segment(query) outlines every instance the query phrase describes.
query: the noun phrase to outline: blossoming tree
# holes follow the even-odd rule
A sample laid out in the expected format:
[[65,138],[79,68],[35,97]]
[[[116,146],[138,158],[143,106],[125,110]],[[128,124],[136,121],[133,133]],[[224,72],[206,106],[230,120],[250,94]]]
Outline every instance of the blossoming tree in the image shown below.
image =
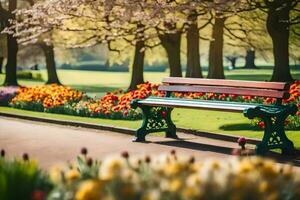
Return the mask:
[[[46,33],[53,29],[62,33],[64,39],[59,41],[64,43],[67,47],[80,47],[93,45],[99,43],[107,43],[110,50],[115,51],[121,51],[117,46],[112,44],[118,41],[124,41],[135,47],[135,51],[132,69],[132,80],[129,88],[134,89],[136,85],[143,82],[143,69],[145,49],[162,45],[166,51],[170,68],[170,76],[182,76],[180,56],[181,38],[182,33],[187,32],[188,46],[188,71],[187,76],[197,77],[201,76],[199,50],[199,31],[197,25],[197,17],[205,14],[210,10],[212,6],[219,6],[219,4],[212,4],[206,1],[201,1],[197,2],[193,1],[180,2],[172,1],[127,1],[123,0],[115,1],[95,1],[57,0],[55,1],[47,1],[34,7],[31,9],[18,12],[25,20],[18,24],[19,29],[16,34],[22,42],[26,42],[35,41],[37,37]],[[82,40],[70,39],[69,32],[75,33]],[[52,40],[53,44],[58,41]]]
[[[3,27],[11,27],[8,29],[6,29],[5,33],[9,33],[7,37],[7,52],[8,50],[7,56],[8,56],[7,60],[6,76],[5,85],[17,85],[16,71],[17,63],[17,54],[19,47],[17,39],[12,33],[17,33],[16,26],[14,25],[16,21],[14,20],[22,20],[17,16],[14,11],[18,8],[21,10],[23,10],[34,5],[37,2],[34,0],[26,0],[20,1],[17,5],[17,2],[13,2],[11,1],[7,1],[8,5],[8,11],[1,6],[0,8],[3,16],[1,19],[3,23]],[[31,43],[40,47],[44,53],[48,77],[47,84],[55,83],[60,84],[56,71],[54,48],[53,45],[50,45],[43,41],[37,40]],[[21,40],[18,42],[22,44]]]
[[[16,72],[17,70],[17,60],[18,44],[16,39],[12,35],[8,35],[7,38],[7,63],[5,69],[6,67],[6,73],[4,85],[18,85],[17,80]],[[7,25],[10,23],[9,20],[14,20],[16,15],[12,12],[17,8],[17,0],[7,0],[9,1],[4,1],[5,5],[7,9],[4,8],[3,3],[1,0],[0,3],[0,16],[1,24],[3,25]]]

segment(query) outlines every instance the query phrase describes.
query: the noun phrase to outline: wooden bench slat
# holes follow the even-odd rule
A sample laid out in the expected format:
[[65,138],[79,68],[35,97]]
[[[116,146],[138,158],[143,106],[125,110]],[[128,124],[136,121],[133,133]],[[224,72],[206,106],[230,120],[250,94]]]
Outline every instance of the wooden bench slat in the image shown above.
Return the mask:
[[289,88],[289,84],[287,83],[273,82],[269,82],[249,81],[229,80],[212,79],[190,78],[170,77],[166,77],[168,78],[164,78],[162,82],[166,84],[182,84],[197,85],[218,86],[231,86],[235,87],[252,88],[268,89],[279,90],[288,90]]
[[211,93],[226,94],[230,94],[246,96],[258,96],[263,97],[278,98],[282,98],[284,99],[289,98],[289,93],[285,91],[270,90],[262,89],[241,88],[227,87],[206,86],[199,86],[179,85],[162,85],[160,86],[159,86],[158,90],[162,91],[177,92],[188,92]]
[[250,108],[254,108],[257,106],[255,105],[239,105],[241,106],[230,104],[219,104],[218,102],[212,103],[214,102],[200,102],[202,101],[196,102],[189,102],[189,103],[182,101],[171,101],[167,99],[165,100],[157,101],[157,99],[153,100],[149,99],[147,99],[139,101],[140,104],[151,106],[171,107],[188,108],[193,108],[207,110],[229,111],[232,112],[243,112],[245,109]]

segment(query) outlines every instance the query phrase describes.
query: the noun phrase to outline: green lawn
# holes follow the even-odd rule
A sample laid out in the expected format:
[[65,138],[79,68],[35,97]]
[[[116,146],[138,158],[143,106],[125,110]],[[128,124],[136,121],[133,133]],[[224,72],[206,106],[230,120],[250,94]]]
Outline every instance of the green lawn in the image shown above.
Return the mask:
[[[120,88],[125,89],[129,86],[130,78],[130,73],[122,72],[104,72],[90,71],[68,70],[58,70],[58,75],[60,80],[63,84],[79,90],[87,92],[90,96],[101,96],[107,92],[115,90],[120,89]],[[150,72],[145,74],[145,80],[149,80],[149,81],[157,83],[161,82],[162,78],[168,76],[168,73],[160,73]],[[27,86],[39,85],[44,83],[39,81],[25,80],[19,80],[19,84]],[[46,70],[41,70],[44,80],[46,80]],[[0,83],[4,82],[4,75],[0,73]]]
[[[67,70],[58,70],[58,74],[60,79],[62,83],[73,88],[81,90],[86,92],[92,96],[102,96],[106,92],[115,90],[120,88],[125,89],[129,86],[130,78],[130,73],[126,72],[105,72],[89,71]],[[231,71],[225,71],[226,77],[227,79],[244,80],[258,80],[262,81],[271,79],[270,78],[273,70],[267,69],[248,70],[242,69]],[[144,79],[154,83],[160,83],[163,77],[167,77],[169,72],[146,72]],[[43,84],[44,83],[39,81],[25,80],[19,80],[19,84],[27,86]],[[294,70],[293,75],[295,79],[300,79],[300,70]],[[4,75],[0,73],[0,83],[4,82]],[[46,80],[46,70],[41,70],[44,79]],[[204,75],[206,75],[207,71],[204,71]]]
[[[205,111],[181,109],[175,109],[173,113],[173,119],[178,127],[186,128],[205,131],[212,132],[244,136],[252,138],[261,138],[262,135],[262,131],[256,130],[250,125],[250,121],[241,114],[237,113],[228,113],[213,111]],[[76,89],[85,91],[92,96],[101,96],[106,92],[121,88],[126,89],[130,80],[130,73],[118,72],[97,72],[87,71],[65,70],[57,70],[62,83]],[[38,113],[1,107],[0,111],[31,115],[42,117],[49,117],[57,119],[64,119],[78,121],[124,127],[133,128],[139,128],[141,121],[110,120],[104,119],[84,118],[71,116],[42,113]],[[228,79],[257,80],[269,80],[272,72],[270,69],[247,70],[241,69],[233,71],[226,71],[226,76]],[[169,73],[145,72],[145,79],[155,83],[160,83],[163,77],[167,77]],[[294,141],[297,148],[300,148],[300,141],[299,130],[287,132],[288,136]],[[19,83],[26,86],[43,84],[41,81],[20,80]],[[294,78],[300,79],[300,70],[296,71],[292,71]],[[4,75],[0,75],[0,82],[4,81]],[[45,79],[46,76],[45,71],[41,71]]]

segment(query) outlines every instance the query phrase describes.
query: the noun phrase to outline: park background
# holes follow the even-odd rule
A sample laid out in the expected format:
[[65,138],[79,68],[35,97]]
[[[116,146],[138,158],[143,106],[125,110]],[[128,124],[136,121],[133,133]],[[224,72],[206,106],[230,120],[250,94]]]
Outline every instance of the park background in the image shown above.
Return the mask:
[[[145,98],[152,94],[160,95],[156,90],[162,79],[169,76],[180,77],[283,82],[291,83],[289,103],[295,103],[300,109],[300,55],[299,51],[300,31],[300,0],[249,1],[243,0],[217,1],[155,1],[121,0],[117,1],[65,0],[40,1],[30,0],[0,0],[0,20],[1,24],[0,45],[0,83],[4,83],[1,89],[1,113],[112,126],[119,128],[137,129],[141,123],[141,112],[130,109],[130,101],[136,97]],[[87,199],[87,195],[92,195],[91,199],[98,199],[103,188],[102,178],[109,183],[116,181],[120,184],[111,194],[116,199],[137,199],[131,194],[144,194],[146,199],[152,199],[150,193],[140,191],[140,185],[153,181],[154,189],[159,191],[161,199],[193,199],[188,195],[204,196],[208,199],[222,197],[229,199],[236,194],[238,199],[283,199],[290,195],[294,195],[296,200],[300,193],[297,189],[300,183],[291,168],[281,168],[275,163],[266,159],[257,158],[199,163],[192,158],[181,162],[173,150],[159,166],[160,170],[155,171],[156,167],[150,164],[152,158],[148,157],[136,161],[138,170],[132,170],[128,152],[123,152],[119,158],[99,167],[99,163],[88,156],[87,149],[83,148],[75,166],[66,170],[58,170],[59,180],[53,182],[55,186],[52,194],[70,194],[79,199]],[[172,115],[173,120],[179,128],[191,129],[209,134],[213,133],[261,139],[264,125],[257,120],[249,121],[240,114],[198,110],[175,109]],[[42,175],[35,163],[29,159],[28,154],[23,154],[23,161],[15,160],[4,160],[6,153],[2,148],[0,162],[3,177],[14,177],[17,184],[29,185],[36,190],[23,191],[32,198],[42,200],[50,190],[49,180]],[[226,186],[233,182],[232,190],[214,190],[220,186],[216,179],[209,178],[202,182],[197,179],[192,179],[194,184],[185,191],[184,183],[188,167],[188,175],[213,173]],[[286,127],[288,137],[293,141],[298,151],[300,147],[300,112],[289,120]],[[272,103],[272,99],[258,99],[254,97],[244,96],[236,100],[244,102]],[[5,191],[0,192],[0,197],[24,195],[9,189],[14,187],[10,187]],[[137,182],[131,182],[130,178],[121,176],[129,170],[131,175],[139,171]],[[9,172],[15,170],[36,178],[32,181]],[[82,117],[78,110],[70,110],[74,102],[79,104],[87,117]],[[168,187],[165,192],[155,188],[163,178]],[[231,96],[216,96],[207,94],[213,98],[225,100]],[[147,170],[153,174],[143,182]],[[234,175],[234,181],[229,176],[223,177],[227,172]],[[98,176],[100,168],[108,171]],[[207,186],[212,186],[212,192],[207,192]],[[123,100],[126,105],[118,106]],[[199,165],[208,166],[202,169]]]
[[[258,1],[248,2],[244,1],[212,2],[171,2],[167,4],[155,4],[156,8],[165,9],[168,13],[153,17],[151,10],[146,12],[146,5],[132,3],[123,9],[116,4],[116,11],[112,10],[110,14],[113,20],[108,23],[103,16],[95,15],[103,9],[97,6],[99,2],[92,4],[86,4],[78,2],[78,9],[74,0],[74,6],[66,7],[64,3],[60,4],[46,4],[36,1],[2,1],[1,6],[2,32],[0,40],[0,64],[1,68],[0,81],[5,85],[20,85],[28,87],[46,84],[61,84],[83,92],[91,98],[100,99],[110,92],[133,90],[137,89],[137,85],[142,84],[146,81],[158,85],[165,76],[182,76],[196,78],[205,78],[262,81],[285,81],[292,82],[300,78],[299,26],[297,14],[299,5],[297,1],[286,5],[281,9],[279,1],[272,4],[262,4]],[[179,127],[211,132],[246,136],[252,138],[261,138],[262,134],[261,130],[238,114],[212,111],[199,111],[180,109],[176,109],[173,117]],[[32,112],[5,107],[1,107],[1,111],[40,116],[46,116],[112,125],[119,125],[131,128],[137,128],[141,122],[126,120],[119,120],[84,118],[61,115],[57,116],[52,114]],[[300,139],[295,134],[299,129],[298,122],[297,117],[287,134],[294,139],[296,147],[300,147]],[[67,16],[63,23],[59,20],[53,21],[57,15]],[[293,99],[297,104],[299,91],[294,89]],[[6,20],[10,18],[19,20],[12,22]],[[126,13],[137,13],[128,17]],[[285,18],[289,23],[281,23]],[[191,119],[184,116],[196,116]],[[96,18],[100,23],[92,21]],[[277,5],[279,10],[273,10]],[[199,120],[206,123],[199,124]],[[9,16],[10,12],[16,15]],[[12,11],[19,8],[18,12]],[[122,10],[121,15],[117,10]]]

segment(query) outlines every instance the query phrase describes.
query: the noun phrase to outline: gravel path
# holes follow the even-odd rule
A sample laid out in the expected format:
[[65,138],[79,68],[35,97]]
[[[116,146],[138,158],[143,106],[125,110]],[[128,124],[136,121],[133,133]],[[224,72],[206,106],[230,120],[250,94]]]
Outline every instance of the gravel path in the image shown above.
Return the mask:
[[113,132],[70,127],[16,119],[0,117],[0,147],[6,150],[8,156],[13,157],[20,156],[25,152],[29,154],[31,158],[36,159],[42,167],[47,168],[55,164],[64,163],[75,159],[82,147],[87,147],[90,153],[90,156],[101,159],[114,154],[118,154],[123,151],[127,151],[132,155],[150,155],[170,152],[174,148],[179,154],[183,154],[189,156],[193,156],[197,159],[214,158],[224,158],[229,157],[233,147],[237,147],[237,143],[228,142],[180,133],[178,135],[182,140],[178,141],[161,137],[151,136],[147,136],[149,143],[136,143],[132,142],[132,136]]

